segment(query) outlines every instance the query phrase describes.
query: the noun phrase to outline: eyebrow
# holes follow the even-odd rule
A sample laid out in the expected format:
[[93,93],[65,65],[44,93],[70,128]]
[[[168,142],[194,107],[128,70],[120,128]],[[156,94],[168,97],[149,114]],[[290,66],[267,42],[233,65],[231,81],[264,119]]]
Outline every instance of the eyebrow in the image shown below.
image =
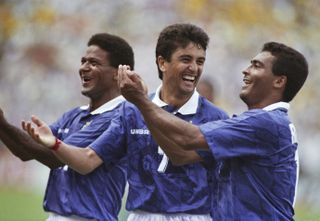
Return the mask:
[[264,63],[258,60],[254,59],[252,61],[251,59],[251,64],[258,64],[262,66],[264,66]]
[[[193,56],[188,54],[183,54],[178,57],[179,58],[193,58]],[[203,56],[204,57],[199,57],[195,59],[198,60],[201,59],[199,60],[204,60],[207,58]]]
[[91,57],[87,58],[86,57],[82,57],[81,60],[82,61],[96,62],[100,64],[102,64],[102,61],[96,58]]

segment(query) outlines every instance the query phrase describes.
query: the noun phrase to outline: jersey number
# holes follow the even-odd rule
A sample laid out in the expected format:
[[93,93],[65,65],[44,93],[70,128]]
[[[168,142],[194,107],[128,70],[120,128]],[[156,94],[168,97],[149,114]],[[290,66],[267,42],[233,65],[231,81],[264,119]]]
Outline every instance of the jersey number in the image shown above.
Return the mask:
[[[298,149],[296,149],[295,153],[296,169],[296,178],[295,193],[293,202],[293,206],[295,205],[297,193],[297,189],[299,177],[299,158]],[[296,130],[293,124],[292,123],[290,124],[289,125],[291,133],[291,140],[293,144],[297,143],[298,142],[296,132]]]
[[296,130],[295,127],[292,123],[290,124],[289,125],[291,133],[291,138],[292,144],[299,142],[297,140]]
[[167,156],[164,152],[160,146],[158,146],[158,154],[163,156],[163,157],[157,170],[160,173],[164,173],[168,165],[169,160]]

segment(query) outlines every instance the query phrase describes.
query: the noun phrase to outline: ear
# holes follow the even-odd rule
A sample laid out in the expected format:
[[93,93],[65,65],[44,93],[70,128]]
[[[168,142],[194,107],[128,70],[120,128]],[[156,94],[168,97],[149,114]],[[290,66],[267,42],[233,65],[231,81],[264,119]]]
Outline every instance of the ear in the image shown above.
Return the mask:
[[158,66],[161,71],[164,72],[166,71],[165,63],[165,59],[161,56],[158,56],[157,59]]
[[276,76],[275,80],[274,81],[274,87],[279,88],[285,88],[287,81],[287,76],[283,75],[279,75],[281,76]]
[[117,81],[118,79],[118,68],[114,68],[114,70],[112,70],[113,80]]

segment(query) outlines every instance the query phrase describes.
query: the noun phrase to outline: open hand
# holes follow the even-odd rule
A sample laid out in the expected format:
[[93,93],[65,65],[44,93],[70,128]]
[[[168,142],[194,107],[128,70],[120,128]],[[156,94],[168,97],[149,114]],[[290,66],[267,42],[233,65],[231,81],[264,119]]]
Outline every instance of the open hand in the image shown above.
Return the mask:
[[52,133],[50,128],[47,124],[42,121],[37,117],[36,116],[32,116],[31,119],[32,122],[30,122],[22,121],[22,128],[36,141],[44,145],[49,148],[51,148],[55,143],[56,138],[55,137]]

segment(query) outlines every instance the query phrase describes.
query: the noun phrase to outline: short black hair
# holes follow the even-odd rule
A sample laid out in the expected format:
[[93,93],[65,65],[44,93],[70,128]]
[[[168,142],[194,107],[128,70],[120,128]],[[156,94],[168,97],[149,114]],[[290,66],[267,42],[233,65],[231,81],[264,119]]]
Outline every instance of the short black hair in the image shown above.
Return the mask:
[[209,38],[205,31],[199,27],[195,25],[186,23],[176,24],[170,25],[163,29],[160,34],[158,38],[156,49],[156,61],[158,69],[159,78],[162,79],[162,72],[159,68],[157,59],[160,55],[167,61],[171,61],[171,56],[177,48],[181,47],[184,48],[191,42],[198,44],[205,50],[207,49]]
[[303,85],[308,75],[308,64],[305,58],[301,53],[290,47],[284,44],[275,42],[268,42],[263,45],[262,52],[270,52],[275,58],[272,68],[272,72],[276,75],[283,75],[287,77],[287,81],[285,89],[283,96],[283,101],[290,102],[296,95]]
[[134,53],[132,47],[125,40],[118,36],[109,34],[107,33],[98,33],[94,35],[89,39],[87,46],[95,45],[108,52],[110,65],[115,68],[117,68],[121,64],[129,65],[133,71],[134,67]]

